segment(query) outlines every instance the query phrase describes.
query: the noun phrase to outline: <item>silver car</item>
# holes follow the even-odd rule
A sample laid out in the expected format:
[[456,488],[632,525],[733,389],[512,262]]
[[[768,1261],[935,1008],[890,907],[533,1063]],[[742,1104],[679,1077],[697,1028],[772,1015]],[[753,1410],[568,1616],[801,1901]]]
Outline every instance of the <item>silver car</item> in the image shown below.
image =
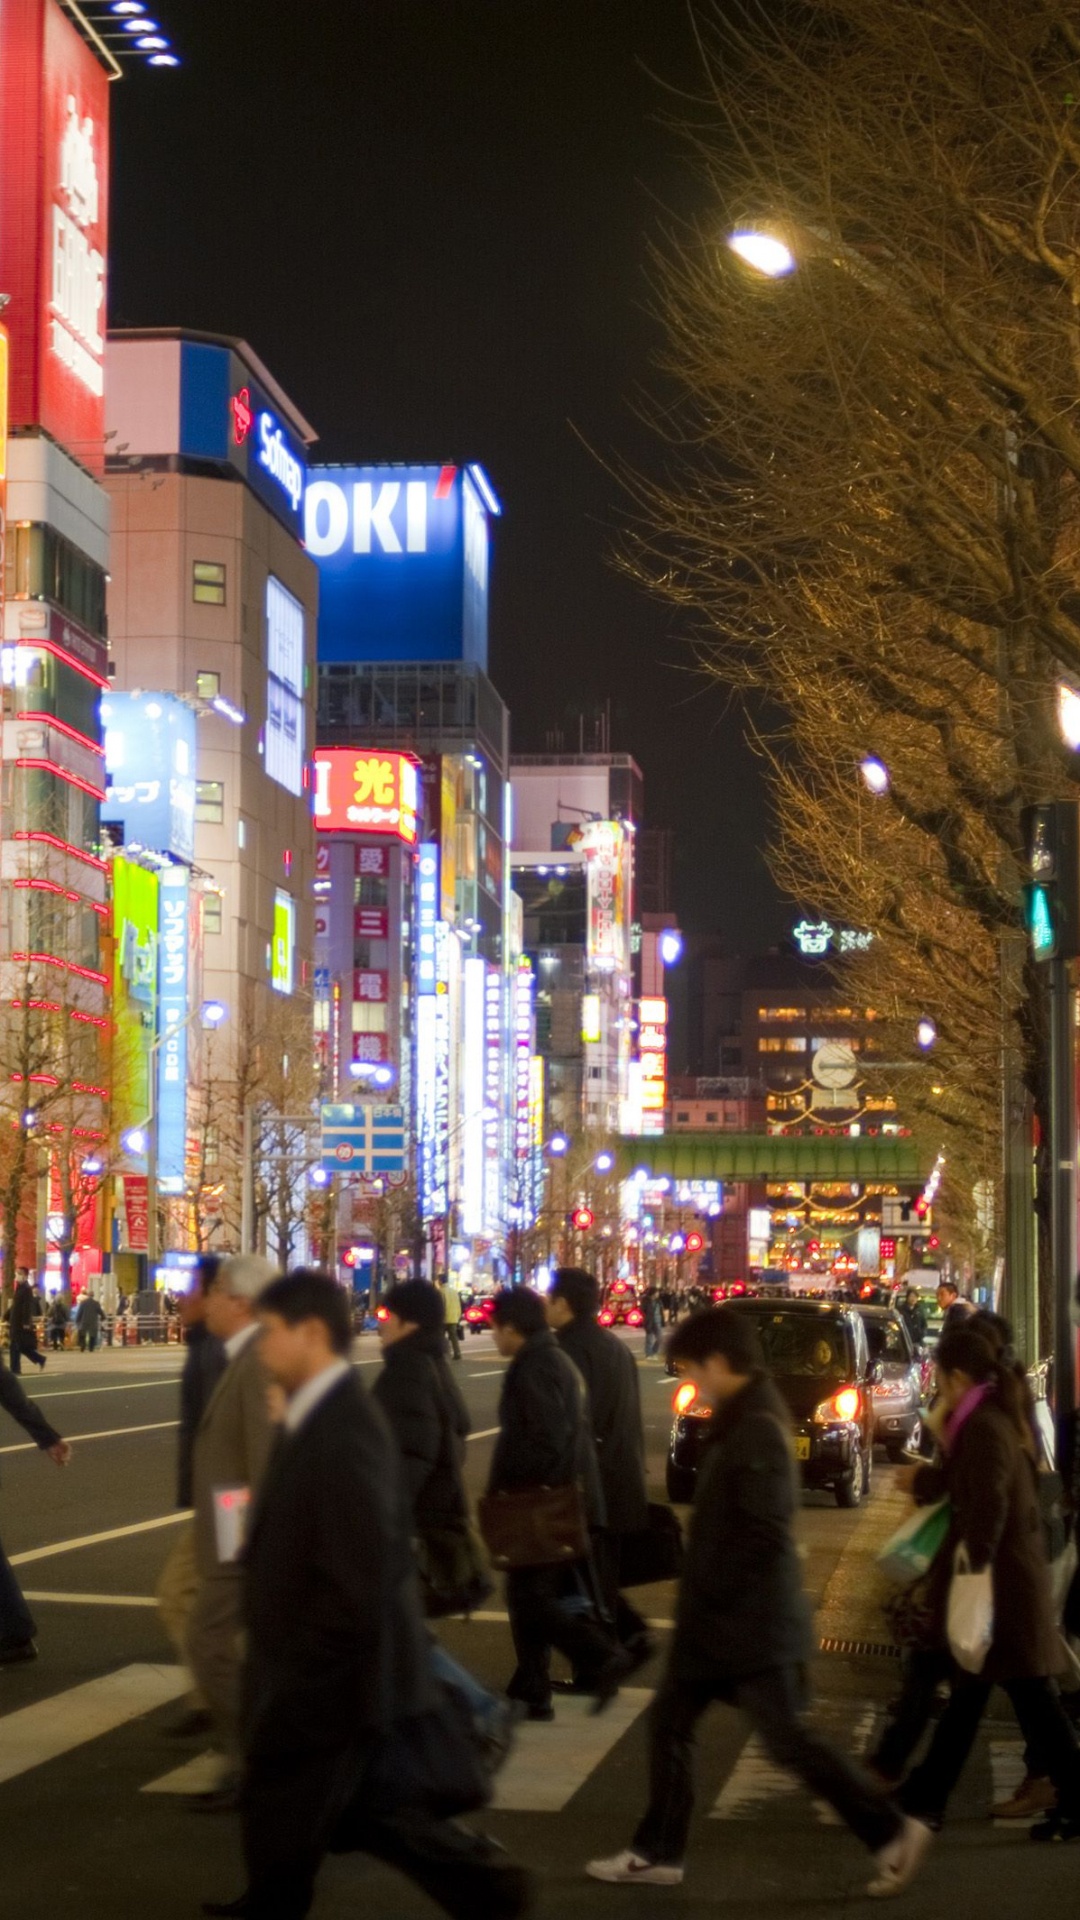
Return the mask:
[[871,1361],[881,1364],[883,1379],[872,1387],[874,1414],[874,1441],[885,1447],[891,1460],[898,1462],[906,1451],[917,1451],[922,1434],[922,1380],[921,1369],[908,1331],[899,1313],[894,1307],[860,1306],[858,1310],[865,1326]]

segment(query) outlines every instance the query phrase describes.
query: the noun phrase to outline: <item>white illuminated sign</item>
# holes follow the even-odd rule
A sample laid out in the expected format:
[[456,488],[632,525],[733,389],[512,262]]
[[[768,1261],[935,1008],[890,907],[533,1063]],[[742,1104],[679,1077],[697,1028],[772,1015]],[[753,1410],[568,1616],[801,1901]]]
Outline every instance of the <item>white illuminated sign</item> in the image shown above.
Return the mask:
[[259,417],[259,462],[289,496],[294,512],[298,512],[304,489],[304,476],[302,467],[287,445],[281,428],[271,413],[263,411]]
[[353,483],[349,492],[335,481],[320,479],[308,485],[305,497],[305,545],[315,559],[338,554],[346,545],[352,528],[352,551],[357,554],[427,553],[428,538],[428,486],[424,480]]
[[804,920],[793,929],[793,938],[801,953],[806,956],[821,957],[835,944],[836,950],[843,954],[867,951],[873,943],[874,935],[872,931],[852,929],[837,930],[825,920],[815,923]]
[[304,726],[303,693],[304,655],[304,606],[271,574],[266,585],[267,670],[267,715],[265,739],[265,767],[267,775],[297,797],[303,791]]
[[486,964],[482,957],[470,956],[463,962],[463,1040],[460,1072],[463,1104],[461,1166],[461,1220],[464,1233],[472,1237],[483,1232],[484,1165],[485,1017]]
[[68,96],[66,126],[60,149],[58,198],[53,207],[52,288],[50,305],[53,317],[51,339],[52,350],[92,394],[100,398],[104,389],[102,327],[105,292],[105,265],[102,253],[93,245],[90,237],[99,220],[100,185],[95,157],[95,125],[90,115],[81,120],[74,96]]

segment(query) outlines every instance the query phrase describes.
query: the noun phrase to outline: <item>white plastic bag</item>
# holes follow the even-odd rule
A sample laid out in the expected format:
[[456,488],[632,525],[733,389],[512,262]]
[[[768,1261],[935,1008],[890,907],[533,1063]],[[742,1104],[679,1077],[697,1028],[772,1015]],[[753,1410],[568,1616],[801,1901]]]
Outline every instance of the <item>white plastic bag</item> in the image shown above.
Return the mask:
[[947,1607],[947,1637],[953,1657],[962,1669],[973,1674],[981,1673],[992,1643],[994,1630],[992,1576],[990,1564],[978,1573],[972,1572],[966,1547],[962,1543],[956,1551]]

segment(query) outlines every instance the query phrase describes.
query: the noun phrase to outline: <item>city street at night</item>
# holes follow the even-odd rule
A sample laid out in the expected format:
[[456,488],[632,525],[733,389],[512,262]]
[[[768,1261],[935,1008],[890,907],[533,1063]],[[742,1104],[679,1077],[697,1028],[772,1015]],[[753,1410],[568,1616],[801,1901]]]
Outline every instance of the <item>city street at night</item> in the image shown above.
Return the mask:
[[[205,1898],[233,1895],[242,1875],[234,1817],[194,1812],[192,1796],[208,1779],[198,1744],[171,1741],[164,1730],[183,1684],[158,1623],[151,1597],[172,1527],[177,1351],[139,1350],[61,1356],[32,1387],[49,1417],[75,1443],[72,1465],[60,1474],[5,1423],[0,1458],[3,1539],[38,1619],[38,1663],[4,1671],[0,1683],[0,1816],[9,1835],[41,1834],[40,1845],[9,1848],[5,1897],[12,1911],[54,1920],[182,1920]],[[644,1796],[644,1712],[659,1674],[659,1659],[641,1672],[603,1717],[587,1718],[585,1700],[561,1699],[554,1725],[523,1728],[490,1812],[476,1818],[540,1875],[540,1915],[607,1915],[623,1902],[632,1917],[671,1911],[698,1920],[716,1908],[748,1918],[780,1904],[810,1919],[859,1902],[868,1867],[855,1843],[762,1758],[737,1715],[718,1707],[701,1740],[699,1809],[686,1884],[681,1891],[622,1894],[584,1879],[581,1864],[601,1846],[623,1844]],[[986,1810],[1020,1776],[1022,1745],[1002,1699],[966,1778],[950,1828],[903,1908],[915,1920],[973,1920],[989,1908],[1005,1913],[1055,1898],[1071,1857],[1028,1845],[1024,1828],[994,1830]],[[840,1512],[826,1495],[805,1497],[800,1534],[821,1639],[882,1647],[888,1640],[866,1590],[878,1591],[868,1560],[901,1511],[880,1458],[872,1500],[855,1514]],[[878,1653],[823,1652],[815,1672],[818,1715],[840,1745],[866,1745],[897,1682],[898,1663]],[[319,1920],[341,1920],[358,1909],[416,1920],[430,1909],[405,1881],[359,1857],[327,1864],[314,1911]],[[503,1367],[484,1335],[469,1342],[461,1372],[474,1429],[467,1474],[472,1491],[482,1490]],[[441,1628],[447,1645],[491,1685],[505,1684],[512,1656],[499,1596],[475,1620]],[[656,1361],[641,1371],[652,1497],[661,1497],[672,1384]],[[672,1617],[674,1590],[661,1586],[638,1593],[663,1645]],[[372,1338],[358,1343],[358,1370],[369,1385],[379,1361]]]

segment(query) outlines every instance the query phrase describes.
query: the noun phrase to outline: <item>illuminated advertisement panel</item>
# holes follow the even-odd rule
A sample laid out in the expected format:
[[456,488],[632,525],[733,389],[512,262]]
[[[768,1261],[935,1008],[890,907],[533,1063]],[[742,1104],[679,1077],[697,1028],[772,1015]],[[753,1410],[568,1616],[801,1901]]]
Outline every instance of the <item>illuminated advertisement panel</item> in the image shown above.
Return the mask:
[[264,764],[267,775],[297,797],[303,790],[304,748],[304,707],[303,700],[305,657],[304,606],[271,574],[266,582],[267,709],[264,743]]
[[121,828],[124,845],[134,845],[190,863],[194,858],[196,766],[196,713],[183,702],[168,694],[110,692],[101,704],[105,748],[106,790],[101,822]]
[[640,1091],[643,1131],[653,1134],[662,1132],[667,1096],[667,1041],[668,1007],[666,998],[653,996],[641,999],[638,1004],[639,1035]]
[[502,1197],[500,1133],[504,1108],[503,1091],[503,983],[501,969],[488,965],[485,986],[485,1023],[484,1136],[485,1163],[484,1184],[484,1232],[491,1237],[496,1236],[502,1224]]
[[112,1115],[116,1131],[145,1124],[151,1109],[149,1089],[150,1049],[156,1030],[158,979],[159,885],[155,872],[117,856],[111,863],[113,959],[113,1008]]
[[439,917],[439,849],[435,843],[424,843],[419,849],[416,901],[417,936],[416,953],[416,980],[418,997],[435,995],[437,982],[436,959],[436,928]]
[[486,962],[482,957],[470,956],[463,961],[463,1026],[461,1072],[461,1226],[467,1236],[476,1236],[484,1231],[484,1202],[485,1139],[484,1135]]
[[314,821],[319,831],[341,831],[389,834],[410,845],[416,842],[419,795],[418,771],[415,762],[404,754],[340,748],[317,748],[314,757],[315,780]]
[[107,73],[55,0],[5,0],[0,15],[0,226],[4,250],[4,290],[12,295],[7,317],[11,335],[11,424],[17,428],[42,427],[82,465],[99,474],[104,464],[105,265],[107,256],[109,153],[109,82]]
[[186,1155],[186,1095],[188,1074],[189,952],[189,874],[186,866],[173,865],[160,872],[160,900],[157,1113],[157,1159],[159,1191],[169,1194],[183,1193]]
[[589,967],[603,971],[625,970],[627,959],[627,930],[624,861],[626,833],[620,821],[589,822],[581,831],[577,844],[585,856],[587,875],[587,956]]
[[320,569],[319,657],[321,661],[465,660],[487,668],[489,540],[490,516],[501,511],[483,469],[448,466],[311,467],[305,501],[305,545]]
[[530,1160],[533,1144],[530,1106],[534,1040],[534,1002],[535,982],[531,964],[522,960],[514,977],[513,987],[514,1099],[514,1157],[520,1168]]
[[271,952],[271,985],[274,991],[290,996],[294,989],[296,928],[296,903],[289,893],[280,889],[275,891],[272,947]]

